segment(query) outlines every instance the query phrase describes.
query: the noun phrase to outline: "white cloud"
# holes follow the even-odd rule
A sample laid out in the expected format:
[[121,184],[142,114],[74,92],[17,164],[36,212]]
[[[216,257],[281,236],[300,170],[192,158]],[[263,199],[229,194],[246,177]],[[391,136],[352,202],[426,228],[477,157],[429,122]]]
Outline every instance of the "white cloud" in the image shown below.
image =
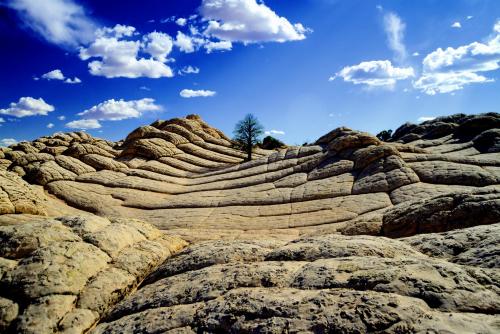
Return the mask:
[[405,60],[407,53],[406,48],[403,42],[406,25],[399,16],[394,13],[388,13],[384,15],[384,28],[387,36],[388,44],[389,48],[395,53],[395,59],[401,62]]
[[[60,69],[56,69],[42,75],[41,78],[42,78],[46,80],[57,80],[62,81],[65,83],[72,84],[76,84],[81,83],[81,80],[77,77],[72,78],[74,79],[68,78],[66,78]],[[38,80],[38,78],[35,79]]]
[[56,118],[61,121],[63,121],[67,118],[63,115],[59,116]]
[[432,95],[439,93],[447,93],[462,89],[467,85],[477,83],[483,83],[495,81],[491,78],[488,78],[480,73],[485,72],[494,71],[500,68],[500,21],[497,21],[493,29],[495,33],[488,37],[485,42],[475,42],[455,48],[449,47],[445,49],[439,48],[427,55],[423,60],[423,71],[422,75],[414,84],[415,88],[419,89],[427,94]]
[[415,57],[420,55],[420,53],[418,52],[414,52],[412,55],[412,56],[416,56]]
[[381,60],[379,61],[371,61],[363,62],[357,65],[344,67],[342,70],[333,77],[330,77],[329,81],[333,80],[337,77],[341,77],[344,81],[353,83],[354,84],[361,84],[373,87],[383,87],[381,86],[392,87],[399,80],[403,80],[414,76],[414,72],[413,68],[409,67],[404,68],[394,67],[389,60]]
[[272,129],[274,130],[266,131],[263,133],[266,135],[285,135],[285,132],[281,130],[276,130]]
[[173,42],[171,37],[167,34],[155,31],[144,36],[143,38],[145,45],[143,50],[147,53],[151,55],[153,59],[157,60],[161,62],[166,62],[168,56],[172,50],[173,46]]
[[148,91],[150,91],[152,90],[148,87],[146,86],[142,86],[138,88],[141,90]]
[[66,124],[66,127],[74,129],[96,129],[101,128],[101,125],[98,120],[94,119],[81,119],[83,120],[78,120],[70,122]]
[[204,46],[208,54],[214,51],[227,51],[232,49],[232,43],[229,41],[219,41],[215,42],[212,41],[208,42],[204,45]]
[[438,93],[448,93],[463,89],[467,84],[492,82],[493,80],[477,74],[473,72],[445,72],[439,73],[425,73],[413,84],[415,88],[420,90],[429,95],[434,95]]
[[284,42],[289,41],[302,40],[306,38],[305,34],[308,30],[304,28],[302,24],[291,24],[286,18],[278,16],[273,10],[266,6],[263,2],[255,0],[203,0],[200,8],[200,12],[204,20],[208,21],[208,26],[204,32],[205,35],[215,37],[221,40],[227,41],[248,43],[269,42]]
[[0,123],[4,123],[6,121],[4,119],[0,117]]
[[49,123],[48,125],[47,123],[47,128],[51,129],[52,127],[53,129],[54,125],[53,123]]
[[118,24],[115,25],[115,26],[111,28],[109,27],[105,27],[101,28],[96,31],[96,36],[101,37],[114,37],[119,38],[126,37],[130,37],[137,33],[135,27]]
[[0,114],[12,116],[21,118],[22,117],[40,115],[46,115],[50,112],[55,110],[54,106],[48,104],[41,98],[37,99],[30,97],[21,97],[18,102],[14,102],[10,103],[9,108],[4,109],[0,109]]
[[470,15],[465,18],[468,20],[469,20],[473,18],[474,17]]
[[419,117],[417,121],[420,123],[423,122],[433,120],[437,117],[423,116],[421,117]]
[[64,81],[65,83],[70,84],[78,84],[82,82],[78,77],[74,77],[73,79],[69,78],[66,78]]
[[177,33],[176,39],[174,43],[182,52],[188,53],[192,53],[198,49],[200,44],[204,44],[204,40],[189,36],[179,31]]
[[216,93],[215,91],[205,90],[198,90],[184,89],[180,92],[180,96],[184,98],[203,97],[210,97],[216,95]]
[[184,66],[183,68],[179,70],[179,74],[181,75],[186,74],[198,74],[200,71],[200,69],[196,67],[189,65],[188,66]]
[[453,28],[460,28],[462,27],[460,22],[457,21],[455,22],[450,26]]
[[144,99],[127,101],[122,99],[118,100],[111,99],[98,104],[78,114],[78,116],[82,116],[82,118],[88,119],[114,121],[141,117],[143,113],[153,111],[158,111],[162,110],[162,107],[156,104],[154,99],[150,98],[142,98]]
[[[98,76],[104,76],[108,78],[125,77],[130,78],[147,77],[151,78],[172,77],[173,73],[170,67],[165,64],[166,57],[171,50],[171,44],[168,35],[154,32],[145,36],[145,44],[138,40],[125,40],[120,37],[132,35],[135,28],[127,26],[100,29],[96,35],[98,37],[86,48],[81,48],[79,56],[83,60],[88,60],[92,58],[100,58],[100,60],[93,60],[88,65],[90,74]],[[147,53],[153,57],[150,58],[137,57],[140,51]]]
[[18,142],[18,141],[12,138],[3,138],[5,139],[0,139],[0,146],[6,147],[17,144]]
[[183,18],[179,18],[174,22],[178,25],[181,26],[185,26],[187,22],[187,19]]
[[44,79],[49,80],[64,80],[65,78],[61,70],[57,69],[56,69],[42,75],[41,77]]
[[74,47],[91,41],[95,30],[95,25],[92,19],[87,16],[83,7],[71,0],[7,0],[7,6],[17,11],[25,25],[41,35],[48,41],[52,43],[65,46]]

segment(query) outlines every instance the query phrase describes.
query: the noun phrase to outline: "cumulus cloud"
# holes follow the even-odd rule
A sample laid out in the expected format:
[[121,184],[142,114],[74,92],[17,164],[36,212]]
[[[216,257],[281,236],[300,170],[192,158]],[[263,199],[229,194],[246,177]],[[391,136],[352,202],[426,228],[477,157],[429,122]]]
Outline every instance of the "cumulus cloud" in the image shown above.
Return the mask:
[[421,116],[423,117],[419,117],[417,121],[420,123],[423,122],[433,120],[437,117],[427,116]]
[[41,78],[47,80],[57,80],[62,81],[68,84],[76,84],[81,83],[81,80],[77,77],[72,78],[74,79],[68,78],[66,78],[60,69],[56,69],[51,71],[50,71],[42,75]]
[[41,98],[36,99],[32,97],[21,97],[18,102],[14,102],[10,103],[9,107],[4,109],[0,109],[0,114],[12,116],[21,118],[29,116],[42,115],[44,116],[51,112],[55,110],[54,106],[48,104]]
[[[115,28],[107,28],[99,29],[96,35],[96,39],[86,48],[81,48],[79,55],[82,60],[88,60],[94,58],[100,58],[100,60],[93,60],[88,65],[90,74],[98,76],[103,76],[108,78],[125,77],[130,78],[147,77],[151,78],[172,77],[173,73],[170,67],[165,64],[166,58],[172,48],[172,40],[167,34],[154,32],[144,36],[144,41],[123,39],[123,37],[129,37],[133,35],[135,28],[128,26],[113,27]],[[149,54],[150,58],[139,57],[139,52],[143,52]]]
[[232,49],[232,43],[229,41],[219,41],[215,42],[211,41],[209,42],[207,42],[204,46],[206,50],[207,53],[210,53],[214,51],[228,51]]
[[205,90],[198,90],[184,89],[180,92],[180,96],[184,98],[204,97],[211,97],[216,95],[216,93],[215,91]]
[[44,79],[49,80],[64,80],[65,78],[61,70],[57,69],[56,69],[42,75],[41,77]]
[[74,47],[92,41],[96,26],[92,19],[87,16],[83,7],[71,0],[7,0],[7,6],[17,11],[17,12],[25,25],[45,38],[49,42],[60,45],[70,47]]
[[188,74],[198,74],[200,71],[200,69],[196,67],[189,65],[188,66],[184,66],[183,68],[179,70],[179,74],[181,75]]
[[142,116],[146,112],[163,110],[161,106],[156,104],[154,99],[150,98],[142,98],[144,99],[126,101],[122,99],[119,100],[111,99],[98,104],[78,114],[78,115],[85,119],[91,119],[105,121],[117,121],[132,118],[137,118]]
[[67,118],[63,115],[59,116],[56,118],[61,121],[63,121]]
[[47,128],[51,129],[52,127],[53,129],[54,125],[53,123],[49,123],[48,125],[47,123]]
[[395,53],[395,59],[399,61],[404,61],[407,55],[406,47],[403,42],[406,25],[398,15],[390,12],[384,15],[384,27],[387,37],[388,45],[391,50]]
[[281,130],[276,130],[272,129],[274,130],[265,131],[264,134],[267,135],[285,135],[285,132]]
[[427,55],[423,60],[423,72],[421,76],[414,84],[415,88],[419,89],[427,94],[432,95],[439,93],[447,93],[462,89],[467,85],[477,83],[483,83],[495,81],[481,73],[494,71],[500,68],[500,21],[497,21],[493,29],[493,34],[486,39],[485,42],[475,42],[455,48],[449,47],[445,49],[439,48]]
[[183,18],[179,18],[174,22],[178,25],[181,26],[185,26],[187,23],[187,19]]
[[412,56],[416,56],[415,57],[420,55],[420,53],[418,52],[414,52],[412,55]]
[[371,61],[363,62],[357,65],[349,66],[345,67],[333,77],[329,79],[331,81],[338,77],[342,78],[345,82],[350,82],[354,84],[361,84],[372,87],[392,87],[397,81],[407,79],[414,76],[414,70],[410,67],[394,67],[389,60],[381,60],[377,61]]
[[6,121],[4,119],[0,117],[0,123],[4,123]]
[[[192,53],[196,51],[203,45],[207,42],[205,39],[195,36],[190,36],[185,34],[180,31],[178,31],[174,43],[175,46],[179,48],[179,50],[185,53]],[[192,32],[193,35],[196,35],[196,30],[194,33]]]
[[18,141],[12,138],[3,138],[5,139],[0,139],[0,146],[5,147],[6,147],[17,144],[18,142]]
[[455,22],[451,25],[452,28],[456,28],[458,29],[462,27],[460,22],[457,21]]
[[78,120],[70,122],[66,124],[66,127],[73,129],[96,129],[101,128],[101,125],[98,120],[94,119],[81,119],[83,120]]
[[119,38],[126,37],[130,37],[137,33],[135,27],[118,24],[117,24],[113,27],[104,27],[97,30],[96,31],[96,36],[100,37],[104,37],[109,36]]
[[248,43],[271,42],[281,42],[301,40],[306,38],[305,34],[308,30],[301,23],[294,24],[290,23],[286,18],[278,16],[273,10],[260,1],[254,0],[203,0],[200,8],[200,12],[204,20],[208,21],[208,25],[204,32],[205,35],[215,37],[221,40],[227,41]]
[[173,44],[172,38],[167,34],[155,31],[144,36],[143,38],[145,45],[143,50],[147,53],[151,55],[154,59],[162,62],[166,62],[168,56],[172,50]]

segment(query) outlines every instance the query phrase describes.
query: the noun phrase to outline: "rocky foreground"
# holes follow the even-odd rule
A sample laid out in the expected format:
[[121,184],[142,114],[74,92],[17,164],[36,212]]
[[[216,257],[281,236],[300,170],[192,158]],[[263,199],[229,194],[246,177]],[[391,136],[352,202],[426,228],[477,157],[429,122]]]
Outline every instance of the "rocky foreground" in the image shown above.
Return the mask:
[[134,130],[125,140],[115,143],[92,137],[84,132],[56,134],[0,150],[0,331],[10,333],[153,333],[240,332],[287,333],[292,332],[387,333],[428,332],[461,333],[500,333],[500,114],[454,115],[416,125],[404,124],[387,143],[369,134],[339,127],[317,140],[315,144],[276,151],[258,150],[252,162],[243,162],[245,154],[233,148],[230,139],[195,116],[158,122]]

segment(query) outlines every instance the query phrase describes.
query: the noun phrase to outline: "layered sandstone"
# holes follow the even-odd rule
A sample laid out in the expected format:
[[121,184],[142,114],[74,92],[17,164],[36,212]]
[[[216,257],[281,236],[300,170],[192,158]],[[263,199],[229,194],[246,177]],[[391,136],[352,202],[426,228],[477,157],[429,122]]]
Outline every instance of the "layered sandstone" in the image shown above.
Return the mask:
[[53,332],[140,333],[241,332],[450,332],[493,333],[499,331],[500,289],[499,261],[500,249],[500,114],[454,115],[416,125],[404,124],[387,143],[369,134],[345,128],[334,129],[311,145],[271,151],[257,150],[253,161],[243,162],[246,155],[234,148],[230,139],[195,116],[157,122],[134,130],[125,140],[115,143],[95,138],[83,132],[53,135],[0,150],[0,329],[12,332],[38,333]]

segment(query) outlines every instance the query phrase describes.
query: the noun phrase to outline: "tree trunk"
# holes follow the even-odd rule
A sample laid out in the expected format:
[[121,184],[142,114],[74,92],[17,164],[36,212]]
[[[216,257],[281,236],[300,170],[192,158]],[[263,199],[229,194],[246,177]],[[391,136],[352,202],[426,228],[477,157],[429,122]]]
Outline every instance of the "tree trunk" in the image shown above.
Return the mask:
[[249,125],[248,130],[247,148],[247,157],[248,161],[251,161],[252,159],[252,137],[253,135],[251,125]]
[[250,161],[252,160],[252,146],[251,141],[249,142],[247,142],[247,160]]

